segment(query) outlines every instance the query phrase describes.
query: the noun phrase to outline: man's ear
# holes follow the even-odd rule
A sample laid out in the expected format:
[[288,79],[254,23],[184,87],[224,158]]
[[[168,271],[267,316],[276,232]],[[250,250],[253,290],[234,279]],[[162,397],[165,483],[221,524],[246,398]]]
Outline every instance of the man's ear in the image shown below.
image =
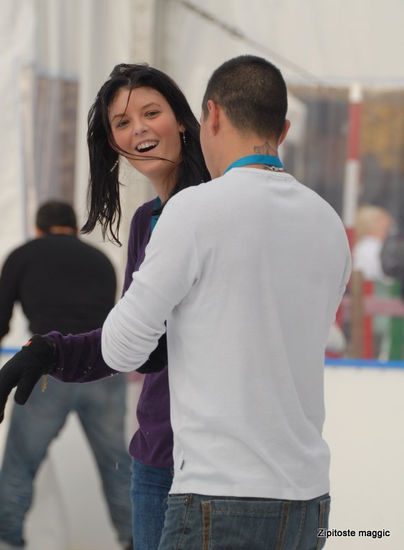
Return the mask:
[[35,237],[37,238],[41,238],[45,236],[45,232],[40,229],[36,226],[35,227]]
[[213,135],[217,134],[220,127],[221,112],[221,107],[216,103],[212,100],[208,100],[207,105],[208,113],[206,122],[208,125]]
[[285,139],[290,128],[291,124],[289,120],[287,119],[286,118],[283,129],[278,142],[278,146],[279,144],[280,146]]

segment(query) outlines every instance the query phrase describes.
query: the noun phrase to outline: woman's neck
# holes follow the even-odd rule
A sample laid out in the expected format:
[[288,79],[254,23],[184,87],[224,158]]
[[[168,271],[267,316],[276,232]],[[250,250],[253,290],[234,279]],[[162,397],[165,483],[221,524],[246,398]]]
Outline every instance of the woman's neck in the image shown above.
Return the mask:
[[177,172],[163,179],[156,179],[150,180],[151,185],[153,186],[157,194],[160,199],[162,204],[165,204],[171,195],[174,188],[176,184],[177,178]]

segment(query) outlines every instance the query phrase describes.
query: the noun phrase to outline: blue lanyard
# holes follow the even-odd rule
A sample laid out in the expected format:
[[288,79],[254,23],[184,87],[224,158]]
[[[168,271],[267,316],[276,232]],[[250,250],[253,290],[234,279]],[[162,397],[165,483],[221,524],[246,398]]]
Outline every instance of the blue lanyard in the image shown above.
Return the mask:
[[283,168],[283,165],[279,158],[275,156],[265,155],[255,154],[257,155],[251,155],[240,158],[235,161],[226,169],[225,173],[233,168],[238,167],[242,167],[248,165],[256,164],[260,164],[279,167],[279,168]]
[[[151,218],[151,233],[152,233],[159,218],[159,214],[153,214]],[[153,210],[157,210],[158,209],[161,207],[161,202],[158,196],[156,198],[154,201]]]

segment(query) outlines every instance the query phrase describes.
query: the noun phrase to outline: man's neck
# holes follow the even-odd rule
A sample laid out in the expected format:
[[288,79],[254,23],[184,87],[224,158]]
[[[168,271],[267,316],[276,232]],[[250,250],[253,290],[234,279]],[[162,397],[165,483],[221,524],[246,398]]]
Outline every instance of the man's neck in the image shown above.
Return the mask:
[[[223,175],[229,166],[240,158],[253,156],[256,155],[263,155],[278,158],[278,149],[276,143],[262,138],[252,138],[239,143],[227,148],[228,154],[224,151],[219,163],[218,175]],[[252,161],[248,166],[261,168],[262,164],[256,164]]]
[[64,235],[75,235],[77,234],[77,230],[71,227],[67,226],[53,226],[49,229],[49,233],[53,235],[63,234]]
[[66,235],[77,236],[77,229],[73,228],[69,226],[51,226],[47,232],[45,232],[38,228],[36,228],[35,233],[38,239],[46,236],[47,235]]

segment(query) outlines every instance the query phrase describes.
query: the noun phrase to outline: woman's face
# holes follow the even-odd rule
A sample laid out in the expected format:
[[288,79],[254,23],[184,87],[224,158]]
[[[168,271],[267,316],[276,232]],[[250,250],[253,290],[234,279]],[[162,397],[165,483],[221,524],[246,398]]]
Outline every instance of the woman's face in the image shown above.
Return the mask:
[[[164,96],[154,89],[149,87],[139,87],[131,90],[124,88],[119,89],[109,107],[109,119],[114,140],[119,148],[127,153],[118,152],[126,157],[133,166],[152,181],[165,181],[172,173],[181,160],[181,145],[180,132],[184,132],[184,127],[177,121],[173,111]],[[168,160],[160,160],[153,157],[159,157]],[[134,159],[131,154],[135,155]]]

